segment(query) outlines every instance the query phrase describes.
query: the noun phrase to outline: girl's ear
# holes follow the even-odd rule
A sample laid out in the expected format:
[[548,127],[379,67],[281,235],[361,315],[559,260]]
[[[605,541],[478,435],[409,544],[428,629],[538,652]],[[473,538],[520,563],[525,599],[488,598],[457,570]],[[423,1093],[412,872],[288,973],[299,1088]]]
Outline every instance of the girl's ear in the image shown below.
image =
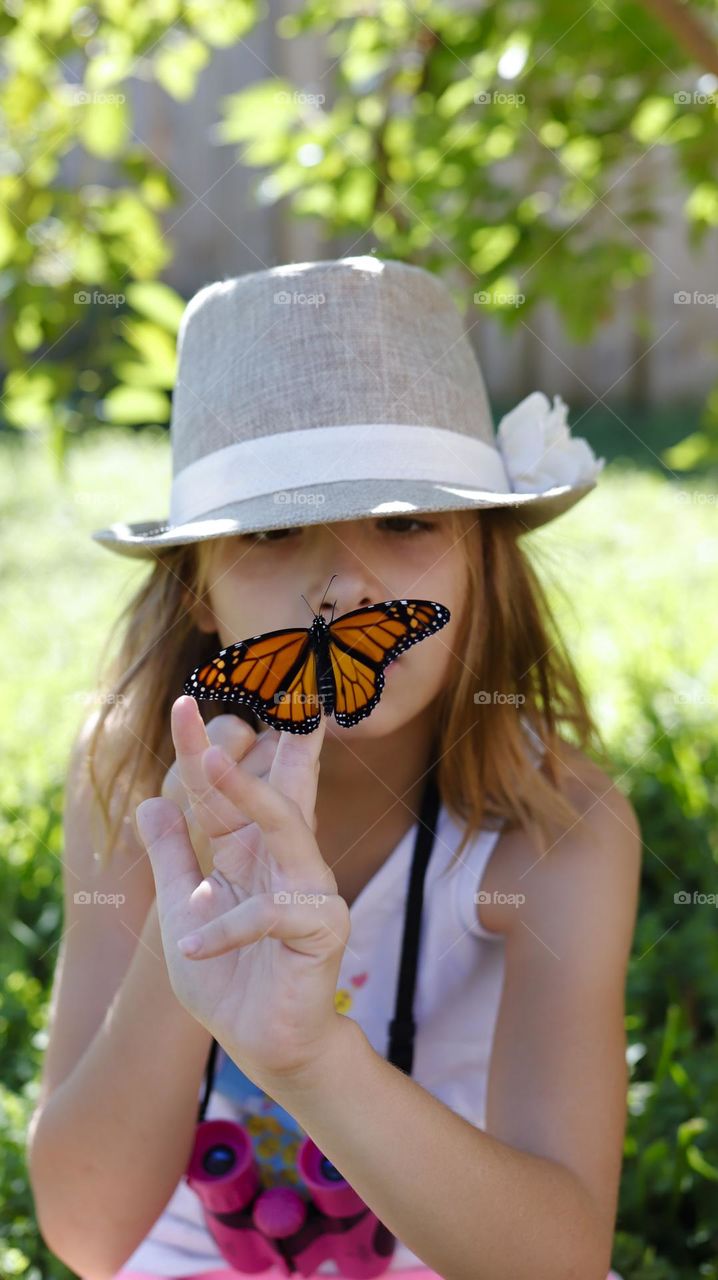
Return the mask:
[[217,625],[215,616],[212,610],[205,600],[195,598],[186,586],[183,590],[183,601],[192,618],[194,624],[201,632],[210,633],[217,631]]

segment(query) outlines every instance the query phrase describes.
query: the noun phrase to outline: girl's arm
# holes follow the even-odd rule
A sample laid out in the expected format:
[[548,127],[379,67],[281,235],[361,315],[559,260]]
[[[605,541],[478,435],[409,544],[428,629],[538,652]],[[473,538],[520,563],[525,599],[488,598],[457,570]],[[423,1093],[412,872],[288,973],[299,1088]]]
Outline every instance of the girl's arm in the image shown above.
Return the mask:
[[28,1159],[38,1221],[47,1246],[70,1268],[94,1280],[113,1277],[139,1245],[168,1202],[188,1163],[195,1132],[199,1089],[210,1046],[210,1034],[177,1002],[167,977],[156,907],[153,903],[126,976],[92,1042],[71,1074],[59,1085],[33,1120]]
[[608,797],[605,787],[583,805],[586,816],[543,860],[534,855],[517,868],[517,884],[527,901],[506,929],[506,976],[492,1058],[486,1132],[480,1131],[378,1055],[357,1025],[345,1017],[320,1066],[298,1078],[264,1082],[270,1093],[291,1113],[386,1226],[444,1280],[578,1280],[605,1280],[610,1264],[625,1115],[626,1077],[623,1001],[625,971],[633,933],[640,863],[640,835],[631,806],[616,790]]
[[[64,827],[65,920],[54,984],[49,1044],[44,1058],[42,1083],[28,1138],[28,1166],[39,1226],[49,1248],[78,1274],[100,1280],[113,1276],[143,1239],[169,1199],[187,1164],[194,1135],[200,1084],[210,1045],[210,1034],[179,1004],[168,980],[154,896],[154,884],[144,849],[128,823],[108,868],[97,872],[89,832],[95,815],[83,767],[84,734],[75,746],[69,772]],[[122,895],[114,906],[111,894]]]

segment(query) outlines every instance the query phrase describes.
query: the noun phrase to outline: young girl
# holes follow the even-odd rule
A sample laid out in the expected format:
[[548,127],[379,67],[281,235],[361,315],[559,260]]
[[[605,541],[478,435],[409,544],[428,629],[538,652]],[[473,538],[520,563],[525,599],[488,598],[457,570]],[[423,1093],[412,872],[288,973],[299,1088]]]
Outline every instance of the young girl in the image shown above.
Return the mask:
[[[401,1273],[409,1280],[605,1280],[610,1266],[625,1119],[624,983],[636,912],[641,839],[632,807],[610,778],[599,736],[520,538],[588,494],[601,468],[585,441],[569,437],[563,403],[534,392],[493,431],[483,379],[451,294],[429,271],[372,256],[281,267],[212,284],[193,297],[182,320],[172,422],[173,483],[168,521],[112,526],[93,535],[115,552],[153,558],[152,570],[129,606],[101,708],[78,733],[68,775],[64,864],[66,923],[53,993],[50,1038],[29,1143],[29,1164],[40,1229],[50,1248],[85,1280],[230,1280],[245,1274],[310,1274],[291,1253],[292,1233],[309,1207],[302,1152],[317,1144],[330,1180],[344,1178],[365,1209],[336,1220],[316,1275]],[[389,663],[378,702],[358,677],[347,694],[361,714],[350,728],[323,714],[312,732],[276,731],[246,703],[199,702],[181,692],[189,672],[238,640],[310,624],[375,604],[419,599],[444,605],[451,619]],[[199,1124],[221,1120],[243,1125],[266,1208],[220,1229],[188,1176]],[[382,1225],[352,1267],[341,1247],[375,1220]],[[272,1238],[268,1206],[300,1216]],[[261,1236],[260,1263],[236,1264]]]

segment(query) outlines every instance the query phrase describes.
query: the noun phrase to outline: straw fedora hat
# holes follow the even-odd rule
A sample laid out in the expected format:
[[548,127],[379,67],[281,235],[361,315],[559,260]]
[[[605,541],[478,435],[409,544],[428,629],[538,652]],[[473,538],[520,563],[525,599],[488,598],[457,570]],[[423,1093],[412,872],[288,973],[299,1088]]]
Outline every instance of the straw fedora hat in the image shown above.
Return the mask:
[[178,370],[171,415],[172,478],[168,517],[136,523],[115,523],[91,534],[98,543],[125,556],[148,557],[164,548],[233,534],[366,517],[502,507],[514,508],[527,531],[568,510],[594,487],[603,465],[583,438],[570,436],[564,402],[535,391],[523,399],[494,429],[484,379],[459,312],[446,285],[433,272],[396,260],[365,255],[332,260],[282,265],[209,284],[193,295],[183,314],[178,337]]

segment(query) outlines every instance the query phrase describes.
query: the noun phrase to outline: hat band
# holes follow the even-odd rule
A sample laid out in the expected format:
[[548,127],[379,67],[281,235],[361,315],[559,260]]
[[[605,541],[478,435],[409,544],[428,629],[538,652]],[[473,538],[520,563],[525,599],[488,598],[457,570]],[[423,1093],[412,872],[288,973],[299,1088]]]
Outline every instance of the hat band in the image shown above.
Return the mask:
[[481,490],[504,493],[512,491],[499,449],[478,439],[443,428],[385,423],[319,427],[272,434],[236,442],[206,455],[185,467],[173,478],[170,502],[170,523],[177,526],[232,503],[283,491],[335,482],[374,479],[411,480],[469,484]]

